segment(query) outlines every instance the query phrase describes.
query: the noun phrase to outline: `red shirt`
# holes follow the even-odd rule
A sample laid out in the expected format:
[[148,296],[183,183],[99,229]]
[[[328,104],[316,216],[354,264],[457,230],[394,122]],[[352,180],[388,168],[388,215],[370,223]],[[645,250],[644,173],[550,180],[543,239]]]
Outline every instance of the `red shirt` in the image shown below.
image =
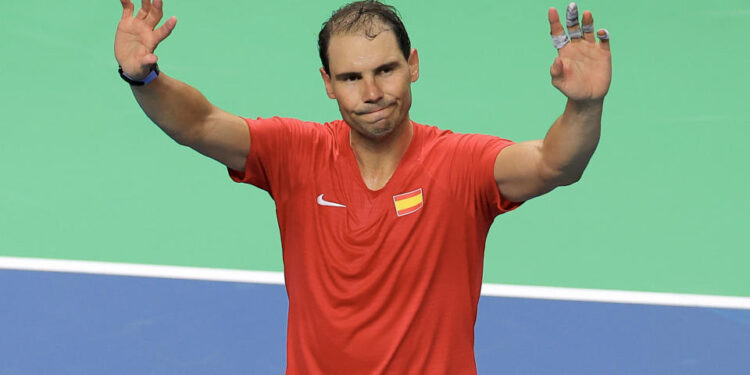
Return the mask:
[[485,239],[494,217],[520,205],[502,199],[494,179],[494,162],[500,150],[513,142],[492,136],[459,134],[415,123],[411,143],[390,180],[380,191],[370,191],[363,182],[349,140],[349,126],[341,120],[323,124],[274,117],[269,119],[247,120],[251,136],[251,148],[244,173],[230,170],[232,180],[253,184],[268,191],[276,202],[289,304],[287,344],[287,374],[476,374],[474,354],[474,327],[481,285]]

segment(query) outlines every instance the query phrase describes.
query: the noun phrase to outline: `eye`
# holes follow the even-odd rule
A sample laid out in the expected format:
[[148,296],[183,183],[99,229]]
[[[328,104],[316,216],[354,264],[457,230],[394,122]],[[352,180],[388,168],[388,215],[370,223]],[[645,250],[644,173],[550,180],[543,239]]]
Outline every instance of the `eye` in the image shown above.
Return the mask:
[[348,74],[350,75],[345,75],[338,79],[346,83],[352,83],[360,79],[360,76],[355,74]]

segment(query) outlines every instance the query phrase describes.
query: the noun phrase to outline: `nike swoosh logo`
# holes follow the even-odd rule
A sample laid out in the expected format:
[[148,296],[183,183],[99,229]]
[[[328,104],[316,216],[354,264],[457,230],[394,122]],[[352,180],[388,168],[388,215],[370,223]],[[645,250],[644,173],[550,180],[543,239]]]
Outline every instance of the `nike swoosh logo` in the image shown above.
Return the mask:
[[327,201],[323,199],[324,194],[322,194],[317,197],[317,203],[322,206],[339,207],[347,207],[344,205],[332,202]]

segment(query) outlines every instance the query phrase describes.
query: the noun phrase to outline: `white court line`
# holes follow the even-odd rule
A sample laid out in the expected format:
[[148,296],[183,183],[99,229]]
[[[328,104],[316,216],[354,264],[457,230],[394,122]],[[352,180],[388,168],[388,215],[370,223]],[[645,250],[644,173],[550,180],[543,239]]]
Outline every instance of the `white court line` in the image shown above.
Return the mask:
[[481,295],[490,296],[561,300],[634,304],[662,305],[673,306],[720,308],[745,309],[750,310],[750,297],[742,297],[674,293],[592,289],[534,286],[492,284],[484,283],[482,287]]
[[234,282],[273,284],[284,285],[283,272],[254,271],[174,266],[138,264],[91,261],[6,257],[0,257],[0,269],[80,273],[128,276],[166,278]]
[[[98,274],[111,275],[183,279],[231,282],[273,284],[284,285],[283,272],[255,271],[140,264],[32,258],[4,257],[0,256],[0,269]],[[534,286],[495,284],[483,283],[481,294],[485,296],[578,301],[616,303],[700,307],[742,309],[750,309],[750,297],[741,297],[649,292]]]

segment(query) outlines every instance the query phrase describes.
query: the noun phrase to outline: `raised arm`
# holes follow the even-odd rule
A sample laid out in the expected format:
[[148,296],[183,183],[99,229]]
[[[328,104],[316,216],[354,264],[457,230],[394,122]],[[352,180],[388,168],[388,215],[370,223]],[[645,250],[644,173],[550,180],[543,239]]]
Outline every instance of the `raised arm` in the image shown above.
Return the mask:
[[[161,72],[157,78],[143,86],[131,86],[135,98],[148,117],[174,140],[222,163],[232,169],[243,171],[250,145],[250,137],[244,121],[239,117],[228,113],[211,104],[198,90]],[[124,74],[134,80],[143,80],[155,66],[158,59],[154,52],[156,48],[173,30],[178,20],[174,17],[169,17],[161,27],[156,28],[162,17],[162,0],[143,0],[140,10],[133,17],[134,5],[130,0],[121,0],[123,12],[115,37],[115,56]]]
[[552,38],[558,53],[550,69],[553,86],[560,90],[568,99],[564,112],[552,125],[544,139],[514,144],[501,151],[495,162],[494,175],[500,191],[506,199],[519,202],[544,194],[559,186],[572,184],[580,179],[599,142],[603,102],[611,81],[611,58],[608,33],[605,28],[598,31],[599,43],[594,36],[593,17],[590,11],[583,12],[582,27],[578,23],[578,9],[576,3],[570,3],[566,15],[569,38],[562,26],[556,9],[551,8],[548,13]]

